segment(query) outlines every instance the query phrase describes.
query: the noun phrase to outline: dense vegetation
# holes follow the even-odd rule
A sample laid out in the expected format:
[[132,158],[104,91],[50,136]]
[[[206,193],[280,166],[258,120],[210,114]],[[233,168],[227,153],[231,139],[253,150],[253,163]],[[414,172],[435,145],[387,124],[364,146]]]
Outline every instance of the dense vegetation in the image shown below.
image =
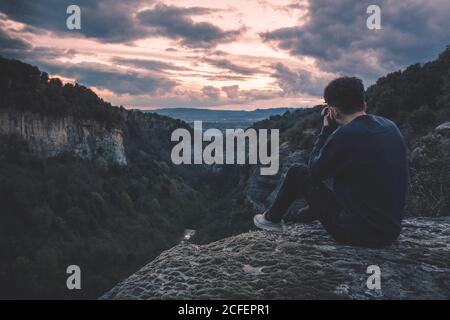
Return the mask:
[[[0,203],[1,207],[0,224],[0,280],[1,286],[0,295],[4,297],[32,297],[37,298],[60,297],[80,297],[95,298],[115,283],[153,258],[163,250],[178,242],[185,226],[190,226],[189,218],[202,212],[205,200],[201,193],[186,185],[181,178],[172,175],[168,166],[163,162],[151,161],[145,166],[131,165],[127,168],[109,167],[107,163],[99,160],[93,163],[79,160],[69,155],[55,159],[40,159],[29,153],[26,144],[15,136],[2,136],[0,144]],[[83,275],[83,290],[70,292],[65,287],[66,267],[72,264],[80,265]]]
[[[185,228],[197,228],[198,221],[206,214],[211,195],[204,183],[207,172],[200,167],[174,167],[169,159],[171,147],[170,134],[174,128],[188,125],[160,115],[130,112],[106,103],[90,90],[80,85],[64,84],[58,79],[51,79],[35,67],[13,60],[0,59],[0,109],[32,112],[50,116],[71,116],[77,121],[93,119],[107,126],[123,130],[128,166],[120,167],[108,163],[101,157],[88,161],[82,161],[69,152],[57,158],[42,159],[30,152],[27,142],[17,135],[0,135],[0,298],[96,298],[120,280],[148,262],[163,250],[179,242]],[[71,264],[80,265],[82,272],[82,290],[69,291],[66,287],[66,267]]]
[[381,78],[372,86],[367,89],[367,101],[370,112],[387,117],[395,121],[407,137],[412,140],[426,133],[437,125],[450,120],[450,46],[438,56],[437,60],[423,64],[415,64],[408,67],[404,70],[395,72]]

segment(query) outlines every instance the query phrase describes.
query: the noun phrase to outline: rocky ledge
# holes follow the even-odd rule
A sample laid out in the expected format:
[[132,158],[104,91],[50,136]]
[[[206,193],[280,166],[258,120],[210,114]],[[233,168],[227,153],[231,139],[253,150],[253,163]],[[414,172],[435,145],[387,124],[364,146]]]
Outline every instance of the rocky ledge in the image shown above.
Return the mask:
[[[101,299],[320,299],[450,299],[450,218],[424,219],[405,219],[403,232],[398,241],[390,247],[382,249],[369,249],[338,245],[325,233],[318,223],[307,225],[290,225],[283,236],[262,231],[253,231],[201,246],[188,243],[183,243],[164,252],[153,261],[106,293]],[[369,265],[377,265],[381,270],[381,289],[368,289],[366,284],[369,276],[366,272]]]

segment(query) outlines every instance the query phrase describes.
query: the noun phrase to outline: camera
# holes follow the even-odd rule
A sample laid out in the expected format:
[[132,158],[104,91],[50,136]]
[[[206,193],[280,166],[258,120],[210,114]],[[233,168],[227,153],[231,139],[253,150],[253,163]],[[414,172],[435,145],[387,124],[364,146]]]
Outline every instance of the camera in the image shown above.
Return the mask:
[[324,117],[327,117],[329,125],[333,127],[337,127],[338,125],[338,124],[332,114],[330,106],[326,105],[322,110],[321,113],[322,121]]

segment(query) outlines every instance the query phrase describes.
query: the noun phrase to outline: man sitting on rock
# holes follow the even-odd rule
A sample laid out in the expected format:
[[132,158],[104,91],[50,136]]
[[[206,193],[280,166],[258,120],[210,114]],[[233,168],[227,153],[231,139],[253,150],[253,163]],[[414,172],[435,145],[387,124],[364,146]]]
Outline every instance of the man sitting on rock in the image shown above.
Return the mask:
[[[323,127],[316,141],[310,157],[309,168],[304,165],[295,165],[289,169],[274,203],[269,210],[254,217],[254,223],[259,228],[272,231],[282,231],[284,223],[283,218],[291,204],[298,198],[303,197],[309,205],[297,214],[296,221],[301,222],[310,222],[318,219],[327,232],[338,242],[345,244],[369,247],[381,247],[392,243],[400,234],[407,187],[408,171],[405,142],[397,126],[391,121],[383,117],[366,114],[363,83],[360,79],[352,77],[341,77],[330,82],[324,91],[324,98],[329,107],[323,113]],[[331,190],[323,182],[329,179],[333,182]]]

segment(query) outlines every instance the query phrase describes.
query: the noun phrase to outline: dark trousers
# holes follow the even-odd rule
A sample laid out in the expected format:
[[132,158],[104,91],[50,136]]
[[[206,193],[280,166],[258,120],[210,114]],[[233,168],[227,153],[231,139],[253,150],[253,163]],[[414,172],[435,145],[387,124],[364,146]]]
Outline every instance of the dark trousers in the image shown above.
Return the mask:
[[351,218],[343,213],[343,209],[337,200],[333,192],[321,182],[313,182],[310,176],[308,167],[303,165],[294,165],[288,170],[287,174],[274,202],[268,212],[268,218],[275,222],[280,221],[292,203],[299,198],[304,198],[312,211],[327,232],[338,242],[345,244],[355,245],[367,247],[378,247],[388,245],[390,241],[385,242],[381,241],[376,243],[364,238],[361,228],[354,223]]

